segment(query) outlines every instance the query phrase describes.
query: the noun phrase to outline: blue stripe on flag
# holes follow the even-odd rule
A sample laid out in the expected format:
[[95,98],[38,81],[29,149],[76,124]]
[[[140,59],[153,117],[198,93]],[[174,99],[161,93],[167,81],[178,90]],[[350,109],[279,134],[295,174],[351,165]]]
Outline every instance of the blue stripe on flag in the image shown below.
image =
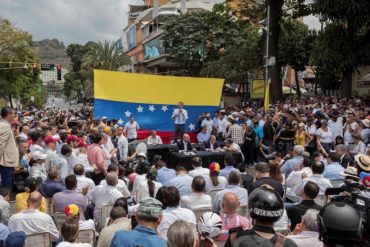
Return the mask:
[[[128,122],[128,117],[133,116],[138,123],[141,129],[151,130],[170,131],[174,131],[174,122],[171,117],[173,112],[177,107],[177,105],[148,104],[132,103],[112,101],[100,99],[94,99],[94,115],[95,119],[99,119],[105,116],[111,119],[121,119],[124,123]],[[187,109],[189,119],[186,122],[186,131],[194,131],[195,129],[196,121],[199,115],[203,112],[213,113],[219,107],[213,106],[189,106],[185,105],[184,109]]]

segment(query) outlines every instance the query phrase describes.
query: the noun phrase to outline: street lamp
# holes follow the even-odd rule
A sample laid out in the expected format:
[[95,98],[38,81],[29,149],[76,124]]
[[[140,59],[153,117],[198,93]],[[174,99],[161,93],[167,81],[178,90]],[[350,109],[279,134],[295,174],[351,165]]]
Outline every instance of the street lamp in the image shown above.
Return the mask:
[[264,88],[264,102],[266,102],[266,97],[269,97],[269,95],[266,95],[268,84],[269,86],[268,80],[269,82],[269,68],[274,65],[276,61],[275,57],[270,57],[269,52],[270,34],[271,36],[270,29],[270,6],[268,3],[267,8],[267,19],[260,21],[260,25],[261,24],[266,26],[260,28],[258,32],[260,35],[264,33],[266,38],[265,45],[264,65],[264,81],[265,79]]

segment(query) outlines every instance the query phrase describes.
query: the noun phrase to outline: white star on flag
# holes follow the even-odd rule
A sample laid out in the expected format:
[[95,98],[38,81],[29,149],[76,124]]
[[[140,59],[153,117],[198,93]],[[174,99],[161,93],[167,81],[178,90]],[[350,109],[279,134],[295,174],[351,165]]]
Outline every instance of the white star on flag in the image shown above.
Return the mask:
[[144,109],[140,104],[138,108],[136,108],[139,113],[144,111],[142,110]]
[[123,122],[122,118],[121,120],[120,118],[117,122],[118,125],[121,125]]
[[195,125],[193,124],[191,124],[188,126],[190,130],[194,130],[195,129]]
[[162,105],[161,111],[162,110],[164,112],[166,112],[168,109],[167,105]]
[[153,112],[154,110],[155,112],[155,108],[154,105],[150,105],[149,107],[149,111]]
[[128,109],[125,113],[126,117],[130,117],[131,115],[131,113]]

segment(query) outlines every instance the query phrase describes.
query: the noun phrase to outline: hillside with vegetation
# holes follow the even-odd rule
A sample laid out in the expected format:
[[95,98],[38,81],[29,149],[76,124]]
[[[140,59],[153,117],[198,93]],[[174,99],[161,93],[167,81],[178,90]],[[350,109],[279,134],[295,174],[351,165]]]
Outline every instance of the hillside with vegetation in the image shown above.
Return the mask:
[[34,50],[38,55],[41,61],[41,63],[52,63],[50,64],[60,65],[64,68],[70,69],[70,60],[67,55],[66,51],[66,47],[63,42],[58,40],[59,39],[46,39],[39,41],[35,41],[34,44],[33,48]]

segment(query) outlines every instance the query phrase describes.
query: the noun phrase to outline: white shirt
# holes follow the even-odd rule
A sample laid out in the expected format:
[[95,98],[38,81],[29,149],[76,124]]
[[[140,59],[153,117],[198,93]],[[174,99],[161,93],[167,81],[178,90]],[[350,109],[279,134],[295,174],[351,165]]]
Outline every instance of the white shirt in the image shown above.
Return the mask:
[[133,123],[127,122],[124,127],[124,132],[127,132],[127,135],[128,139],[136,139],[137,137],[137,130],[140,128],[137,122],[135,120]]
[[213,122],[210,118],[210,120],[204,119],[201,123],[202,128],[204,126],[206,126],[207,130],[207,133],[210,134],[212,133],[213,127]]
[[81,175],[76,175],[77,183],[77,185],[76,192],[81,193],[83,188],[88,187],[89,189],[89,191],[91,191],[95,188],[95,184],[92,179],[85,177],[87,176]]
[[138,185],[147,180],[146,175],[147,174],[144,174],[140,175],[136,175],[133,183],[133,188],[131,192],[132,192],[132,196],[135,198],[137,197],[138,187]]
[[93,171],[94,169],[90,164],[87,157],[87,154],[83,153],[79,153],[77,157],[77,161],[79,165],[80,164],[84,167],[84,171],[87,172]]
[[[143,181],[138,185],[137,190],[136,197],[135,199],[138,204],[143,198],[145,198],[150,197],[149,190],[148,181]],[[155,197],[160,187],[162,187],[162,184],[158,182],[154,181],[153,180],[154,186],[154,193],[153,197]]]
[[195,177],[200,175],[201,176],[205,176],[209,177],[210,171],[208,168],[199,167],[195,167],[193,170],[189,171],[188,175],[192,177]]
[[50,167],[53,166],[54,163],[53,163],[55,159],[57,156],[56,152],[55,150],[51,150],[51,149],[47,147],[46,149],[45,147],[44,153],[48,155],[47,156],[45,162],[45,168],[46,170],[50,170]]
[[223,188],[225,188],[227,184],[227,180],[226,178],[222,176],[218,176],[217,178],[218,182],[218,184],[219,185],[215,186],[211,183],[211,186],[209,190],[207,191],[211,190],[225,189]]
[[104,146],[108,152],[112,152],[111,151],[114,147],[114,146],[111,140],[111,137],[108,136],[107,141],[104,145]]
[[32,155],[37,151],[39,151],[43,153],[44,153],[45,150],[40,145],[36,144],[32,144],[30,147],[30,152],[31,150]]
[[181,207],[190,209],[191,210],[197,209],[199,208],[203,208],[207,207],[212,208],[212,200],[210,196],[203,193],[191,193],[190,195],[181,197],[181,199],[180,203]]
[[61,242],[55,247],[91,247],[91,244],[87,243],[73,243],[65,242]]
[[36,177],[34,178],[41,177],[44,182],[47,178],[47,174],[46,170],[44,166],[44,164],[36,164],[36,163],[31,166],[30,167],[30,177]]
[[304,167],[301,171],[295,171],[291,172],[286,180],[287,191],[286,193],[287,198],[295,202],[298,202],[300,198],[299,195],[296,194],[296,190],[298,186],[302,183],[303,179],[302,178],[302,174],[305,173],[306,173],[308,178],[309,177],[312,175],[312,171],[311,168],[308,167]]
[[179,220],[182,220],[186,222],[191,224],[195,228],[197,222],[194,213],[190,210],[179,206],[177,207],[167,207],[167,208],[163,210],[163,217],[161,222],[158,228],[159,231],[164,238],[167,239],[167,232],[170,226],[175,222]]
[[217,122],[217,133],[221,133],[226,134],[226,129],[228,121],[227,121],[225,117],[222,119],[219,118]]
[[22,231],[26,233],[26,235],[34,234],[42,232],[46,232],[50,233],[53,240],[57,240],[59,237],[59,233],[52,218],[48,214],[40,212],[39,210],[22,210],[22,211],[10,217],[8,224],[8,226],[11,232],[18,231]]
[[322,247],[323,245],[323,244],[319,239],[319,234],[318,232],[308,231],[302,231],[302,232],[296,235],[291,235],[285,236],[288,238],[292,240],[300,247]]
[[67,160],[65,156],[60,154],[61,155],[57,155],[57,157],[54,162],[55,166],[59,169],[60,175],[61,180],[64,185],[65,181],[65,177],[69,175],[68,164]]
[[119,136],[117,141],[117,145],[119,152],[120,156],[120,160],[122,160],[126,158],[127,158],[128,152],[128,141],[126,137],[122,135],[120,136]]
[[154,139],[152,136],[149,136],[147,139],[147,143],[148,145],[159,144],[163,144],[162,140],[161,140],[160,136],[156,135]]
[[323,143],[332,143],[333,141],[333,135],[330,129],[329,130],[329,127],[327,131],[325,131],[321,128],[319,128],[316,133],[316,135],[320,137],[320,142]]
[[185,109],[181,109],[177,108],[178,109],[175,109],[172,115],[172,119],[174,120],[175,124],[185,124],[185,123],[188,118],[188,114],[186,110]]
[[[118,179],[118,184],[117,182],[116,188],[122,193],[125,198],[126,196],[126,198],[131,196],[131,195],[128,189],[126,184],[122,179]],[[106,186],[107,185],[106,180],[102,180],[100,183],[100,185]]]
[[91,191],[87,194],[87,198],[95,204],[94,213],[94,220],[100,222],[101,218],[101,207],[104,205],[110,205],[114,204],[117,199],[121,197],[123,197],[123,195],[116,187],[108,185],[104,186],[102,185],[98,185],[100,186],[97,186]]
[[299,195],[300,193],[303,189],[306,183],[306,182],[310,181],[316,183],[319,187],[319,194],[320,196],[325,195],[325,192],[327,188],[329,188],[333,187],[329,179],[324,178],[322,174],[313,174],[312,176],[308,178],[304,178],[296,190],[296,195]]
[[[354,139],[352,133],[353,133],[355,132],[350,133],[349,131],[349,127],[348,124],[345,124],[345,129],[343,137],[344,144],[347,145],[351,143],[354,143]],[[356,130],[357,126],[357,124],[358,123],[354,122],[351,124],[351,128],[354,130]]]
[[338,117],[336,122],[335,120],[334,122],[331,118],[328,122],[328,126],[331,131],[333,135],[333,137],[332,141],[334,142],[336,137],[339,136],[343,136],[343,122],[342,118]]

